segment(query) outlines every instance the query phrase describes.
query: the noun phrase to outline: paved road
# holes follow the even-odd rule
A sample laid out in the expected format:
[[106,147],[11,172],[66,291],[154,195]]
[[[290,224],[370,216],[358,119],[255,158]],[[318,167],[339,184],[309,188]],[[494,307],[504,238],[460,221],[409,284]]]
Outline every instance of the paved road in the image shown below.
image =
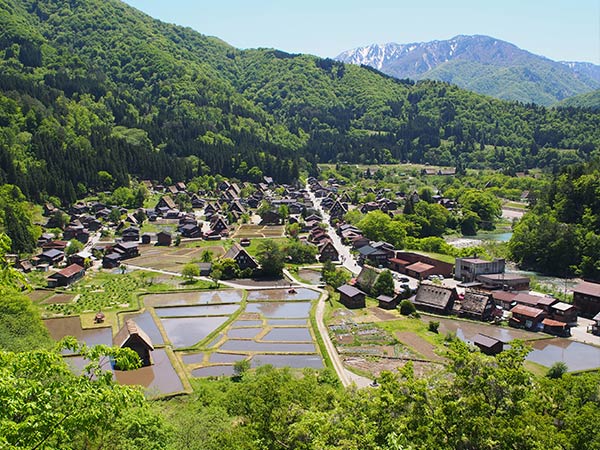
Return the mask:
[[340,237],[337,234],[335,229],[331,225],[329,221],[330,217],[321,206],[321,200],[316,198],[308,183],[306,186],[309,196],[315,207],[319,212],[323,218],[323,222],[327,224],[329,230],[327,230],[334,245],[339,254],[342,265],[355,275],[361,272],[361,268],[357,263],[350,251],[350,247],[343,244]]

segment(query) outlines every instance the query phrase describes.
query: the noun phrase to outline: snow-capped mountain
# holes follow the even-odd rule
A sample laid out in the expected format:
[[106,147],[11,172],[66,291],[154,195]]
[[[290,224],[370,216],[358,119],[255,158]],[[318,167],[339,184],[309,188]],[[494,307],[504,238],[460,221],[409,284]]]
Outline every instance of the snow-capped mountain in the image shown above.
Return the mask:
[[500,98],[549,105],[568,97],[600,88],[600,66],[588,63],[560,63],[521,49],[512,44],[492,37],[479,35],[470,36],[460,35],[451,39],[427,42],[403,44],[391,43],[381,45],[375,44],[346,51],[337,56],[336,59],[347,63],[370,66],[396,78],[433,79],[450,82],[471,90]]

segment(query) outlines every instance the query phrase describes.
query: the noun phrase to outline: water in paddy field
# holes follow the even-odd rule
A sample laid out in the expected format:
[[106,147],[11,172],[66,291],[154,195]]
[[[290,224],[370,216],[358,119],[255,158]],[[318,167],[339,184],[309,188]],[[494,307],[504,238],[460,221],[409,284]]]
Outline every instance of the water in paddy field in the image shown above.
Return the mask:
[[275,302],[265,302],[263,303],[249,303],[246,307],[246,312],[251,313],[259,313],[268,318],[308,318],[311,306],[311,302],[295,302],[291,303]]
[[269,364],[276,367],[306,368],[304,367],[319,369],[324,367],[321,357],[318,355],[275,355],[257,354],[252,357],[251,363],[252,367],[256,367]]
[[147,295],[143,297],[146,306],[160,307],[161,306],[175,306],[196,305],[220,303],[240,303],[242,299],[242,291],[238,290],[212,290],[214,291],[191,292],[184,292],[157,294]]
[[286,289],[278,289],[254,291],[249,292],[247,299],[249,301],[255,301],[259,300],[263,301],[268,300],[313,300],[318,298],[320,293],[306,288],[296,288],[295,293],[291,293]]
[[252,339],[264,329],[260,328],[238,328],[236,329],[230,329],[227,333],[228,338],[233,338]]
[[263,352],[277,352],[300,353],[315,353],[315,347],[313,343],[298,343],[290,342],[282,343],[260,342],[244,340],[234,340],[227,340],[220,348],[220,350],[239,352],[250,352],[254,351]]
[[569,371],[576,371],[596,369],[600,368],[600,348],[590,345],[562,338],[553,338],[555,339],[539,340],[531,343],[533,350],[527,355],[527,360],[549,367],[560,360],[567,365]]
[[203,316],[211,316],[230,315],[234,313],[240,306],[236,304],[232,305],[208,305],[169,307],[159,307],[155,308],[156,315],[162,318],[163,317],[180,317]]
[[195,344],[205,338],[223,324],[229,317],[217,316],[213,317],[196,317],[174,318],[165,318],[160,320],[171,342],[175,348],[189,347]]
[[308,328],[274,328],[265,335],[262,339],[264,341],[299,342],[312,342],[312,337]]

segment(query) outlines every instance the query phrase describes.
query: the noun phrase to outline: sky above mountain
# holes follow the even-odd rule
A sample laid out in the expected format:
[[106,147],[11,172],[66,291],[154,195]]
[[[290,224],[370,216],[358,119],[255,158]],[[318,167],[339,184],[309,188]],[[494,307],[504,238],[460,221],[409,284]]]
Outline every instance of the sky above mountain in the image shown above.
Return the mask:
[[396,0],[312,0],[292,1],[270,0],[230,0],[208,1],[184,0],[125,0],[126,3],[160,20],[190,27],[204,34],[216,36],[239,48],[271,47],[289,52],[308,53],[324,57],[332,57],[347,49],[371,44],[392,42],[403,43],[448,39],[459,34],[483,34],[507,41],[531,52],[557,60],[589,61],[600,65],[600,0],[505,0],[501,1],[459,0],[422,0],[418,1]]

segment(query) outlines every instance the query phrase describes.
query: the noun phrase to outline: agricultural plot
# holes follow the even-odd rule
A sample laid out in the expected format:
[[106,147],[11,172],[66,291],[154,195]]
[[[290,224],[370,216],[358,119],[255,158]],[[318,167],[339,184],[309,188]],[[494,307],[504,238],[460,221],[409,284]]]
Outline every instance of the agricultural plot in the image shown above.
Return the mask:
[[241,224],[233,235],[232,238],[274,238],[283,237],[285,229],[283,225],[268,225],[268,226],[248,224]]
[[224,254],[225,250],[222,246],[195,247],[191,248],[166,247],[153,246],[140,246],[140,256],[127,260],[127,264],[141,267],[180,273],[183,265],[193,260],[200,261],[203,252],[207,250],[211,252],[214,257],[218,257]]
[[134,304],[134,297],[135,293],[142,285],[140,278],[132,274],[118,275],[109,275],[103,274],[90,279],[88,284],[77,283],[71,290],[72,294],[56,294],[59,300],[67,300],[66,295],[71,295],[74,301],[60,302],[55,302],[44,304],[46,311],[52,314],[65,316],[87,312],[127,308]]
[[299,289],[294,295],[283,289],[250,291],[248,295],[245,312],[198,353],[189,353],[182,356],[182,361],[188,368],[193,377],[217,376],[233,374],[233,367],[236,362],[244,359],[249,361],[252,367],[269,364],[279,367],[287,366],[295,368],[323,368],[323,361],[318,351],[308,320],[312,304],[311,300],[318,298],[318,293],[308,289]]

